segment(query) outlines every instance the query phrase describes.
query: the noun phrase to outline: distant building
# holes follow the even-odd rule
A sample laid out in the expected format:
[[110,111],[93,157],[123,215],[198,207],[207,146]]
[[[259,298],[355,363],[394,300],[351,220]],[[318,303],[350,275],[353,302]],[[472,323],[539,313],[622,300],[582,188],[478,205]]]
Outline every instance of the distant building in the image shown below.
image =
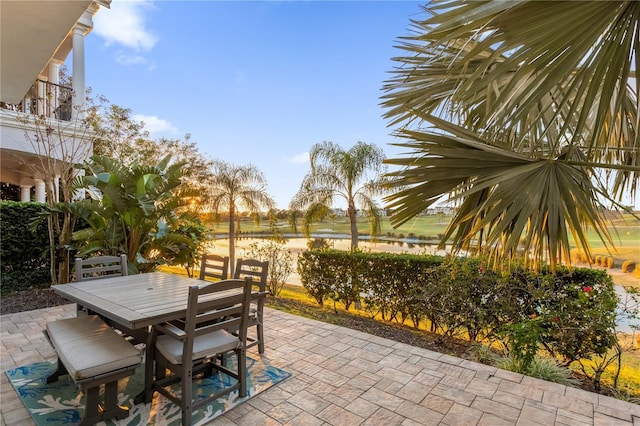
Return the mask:
[[447,215],[451,215],[455,213],[455,209],[451,207],[447,206],[437,206],[432,208],[426,209],[423,213],[423,215],[433,215],[442,213],[443,214]]
[[341,208],[332,208],[331,211],[334,214],[339,217],[346,216],[347,214],[346,210]]

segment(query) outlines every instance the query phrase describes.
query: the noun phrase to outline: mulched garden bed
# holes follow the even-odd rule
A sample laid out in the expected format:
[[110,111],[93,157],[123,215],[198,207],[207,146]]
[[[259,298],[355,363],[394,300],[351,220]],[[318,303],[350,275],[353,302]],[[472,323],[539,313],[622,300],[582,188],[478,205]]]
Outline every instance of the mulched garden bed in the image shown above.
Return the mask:
[[32,288],[25,290],[12,293],[8,295],[3,295],[0,301],[0,315],[39,309],[68,304],[73,303],[68,300],[56,294],[49,288]]

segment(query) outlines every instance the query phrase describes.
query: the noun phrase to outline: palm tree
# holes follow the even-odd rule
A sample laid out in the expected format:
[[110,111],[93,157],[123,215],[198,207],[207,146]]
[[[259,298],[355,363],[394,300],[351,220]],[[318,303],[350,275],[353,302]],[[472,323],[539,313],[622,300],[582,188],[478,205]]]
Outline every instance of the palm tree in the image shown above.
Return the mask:
[[380,210],[374,197],[386,194],[381,175],[386,171],[383,162],[385,157],[383,151],[375,145],[359,142],[346,151],[333,142],[324,141],[313,146],[310,152],[310,160],[311,170],[304,178],[300,188],[290,205],[290,210],[306,209],[303,221],[305,231],[308,235],[311,222],[325,215],[337,195],[347,201],[347,214],[350,220],[351,248],[355,250],[358,246],[357,213],[356,204],[360,206],[369,219],[371,235],[379,233],[380,227]]
[[213,209],[216,213],[223,209],[229,212],[229,249],[231,276],[233,276],[235,263],[235,223],[240,207],[251,213],[258,213],[261,208],[271,209],[275,205],[274,201],[266,191],[266,180],[262,172],[252,165],[238,166],[222,161],[216,161],[214,165],[211,192],[211,201]]
[[385,200],[394,211],[391,222],[397,227],[445,195],[461,203],[442,240],[451,238],[456,248],[491,255],[496,263],[516,257],[519,247],[523,249],[525,262],[538,269],[546,259],[553,269],[558,261],[570,262],[570,233],[580,249],[591,256],[585,228],[592,227],[607,247],[614,246],[605,222],[604,211],[636,192],[640,173],[640,156],[638,104],[639,82],[635,75],[640,61],[640,2],[630,1],[583,2],[565,1],[471,2],[452,0],[431,3],[423,9],[432,16],[413,22],[414,33],[402,40],[403,57],[396,58],[400,65],[386,83],[383,104],[392,125],[399,125],[398,135],[407,141],[398,145],[414,150],[410,156],[388,161],[403,168],[389,175],[397,191]]

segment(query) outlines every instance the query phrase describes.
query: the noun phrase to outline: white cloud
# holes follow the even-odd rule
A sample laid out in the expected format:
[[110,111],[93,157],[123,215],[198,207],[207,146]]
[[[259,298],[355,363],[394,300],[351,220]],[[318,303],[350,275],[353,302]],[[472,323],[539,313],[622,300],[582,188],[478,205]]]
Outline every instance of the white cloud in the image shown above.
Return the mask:
[[303,152],[305,153],[298,154],[288,159],[288,162],[294,164],[307,164],[309,161],[309,153],[307,152]]
[[150,61],[145,57],[141,55],[137,54],[130,54],[120,51],[116,53],[115,59],[116,63],[124,66],[147,65],[148,70],[152,71],[156,68],[156,64],[154,61]]
[[149,132],[151,136],[163,136],[178,135],[178,128],[174,126],[169,122],[163,119],[161,119],[155,116],[151,116],[139,114],[137,114],[131,117],[136,121],[144,122],[144,128]]
[[148,62],[146,58],[140,55],[131,55],[121,51],[116,54],[115,59],[117,63],[125,66],[145,64]]
[[157,37],[148,29],[145,26],[145,12],[153,7],[153,3],[147,0],[135,1],[127,1],[113,0],[110,9],[101,11],[94,16],[94,24],[93,33],[103,38],[107,47],[113,44],[117,44],[138,51],[147,51],[153,48],[157,41]]

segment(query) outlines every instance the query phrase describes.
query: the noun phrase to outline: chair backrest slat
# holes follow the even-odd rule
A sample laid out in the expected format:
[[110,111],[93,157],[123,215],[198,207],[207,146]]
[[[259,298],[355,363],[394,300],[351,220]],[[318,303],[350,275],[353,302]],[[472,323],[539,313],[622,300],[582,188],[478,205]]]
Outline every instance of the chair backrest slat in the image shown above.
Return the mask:
[[214,311],[216,312],[209,311],[205,311],[201,313],[197,314],[197,323],[206,322],[210,322],[213,320],[219,319],[221,316],[224,317],[226,316],[231,317],[240,314],[242,310],[242,306],[239,304],[223,308],[219,308]]
[[201,262],[199,279],[204,280],[225,280],[228,278],[229,262],[229,257],[212,254],[206,254],[202,256]]
[[260,292],[265,292],[267,283],[268,273],[269,261],[261,261],[253,259],[241,259],[236,262],[236,267],[234,271],[234,279],[249,278],[254,282],[258,284]]
[[75,259],[75,269],[76,281],[84,281],[96,279],[107,278],[117,276],[127,276],[127,258],[125,254],[118,256],[98,256],[86,259],[78,258]]
[[[213,310],[217,310],[224,309],[220,307],[222,306],[229,311],[235,310],[239,310],[238,306],[239,306],[238,298],[237,294],[232,296],[226,296],[222,297],[218,300],[211,301],[209,300],[203,300],[198,303],[198,309],[196,315],[200,315],[209,311]],[[239,312],[230,312],[227,314],[235,314]]]
[[226,317],[218,322],[214,323],[208,323],[195,329],[194,330],[194,335],[197,336],[207,334],[219,330],[238,330],[241,326],[241,319],[238,313],[238,316],[230,317]]

